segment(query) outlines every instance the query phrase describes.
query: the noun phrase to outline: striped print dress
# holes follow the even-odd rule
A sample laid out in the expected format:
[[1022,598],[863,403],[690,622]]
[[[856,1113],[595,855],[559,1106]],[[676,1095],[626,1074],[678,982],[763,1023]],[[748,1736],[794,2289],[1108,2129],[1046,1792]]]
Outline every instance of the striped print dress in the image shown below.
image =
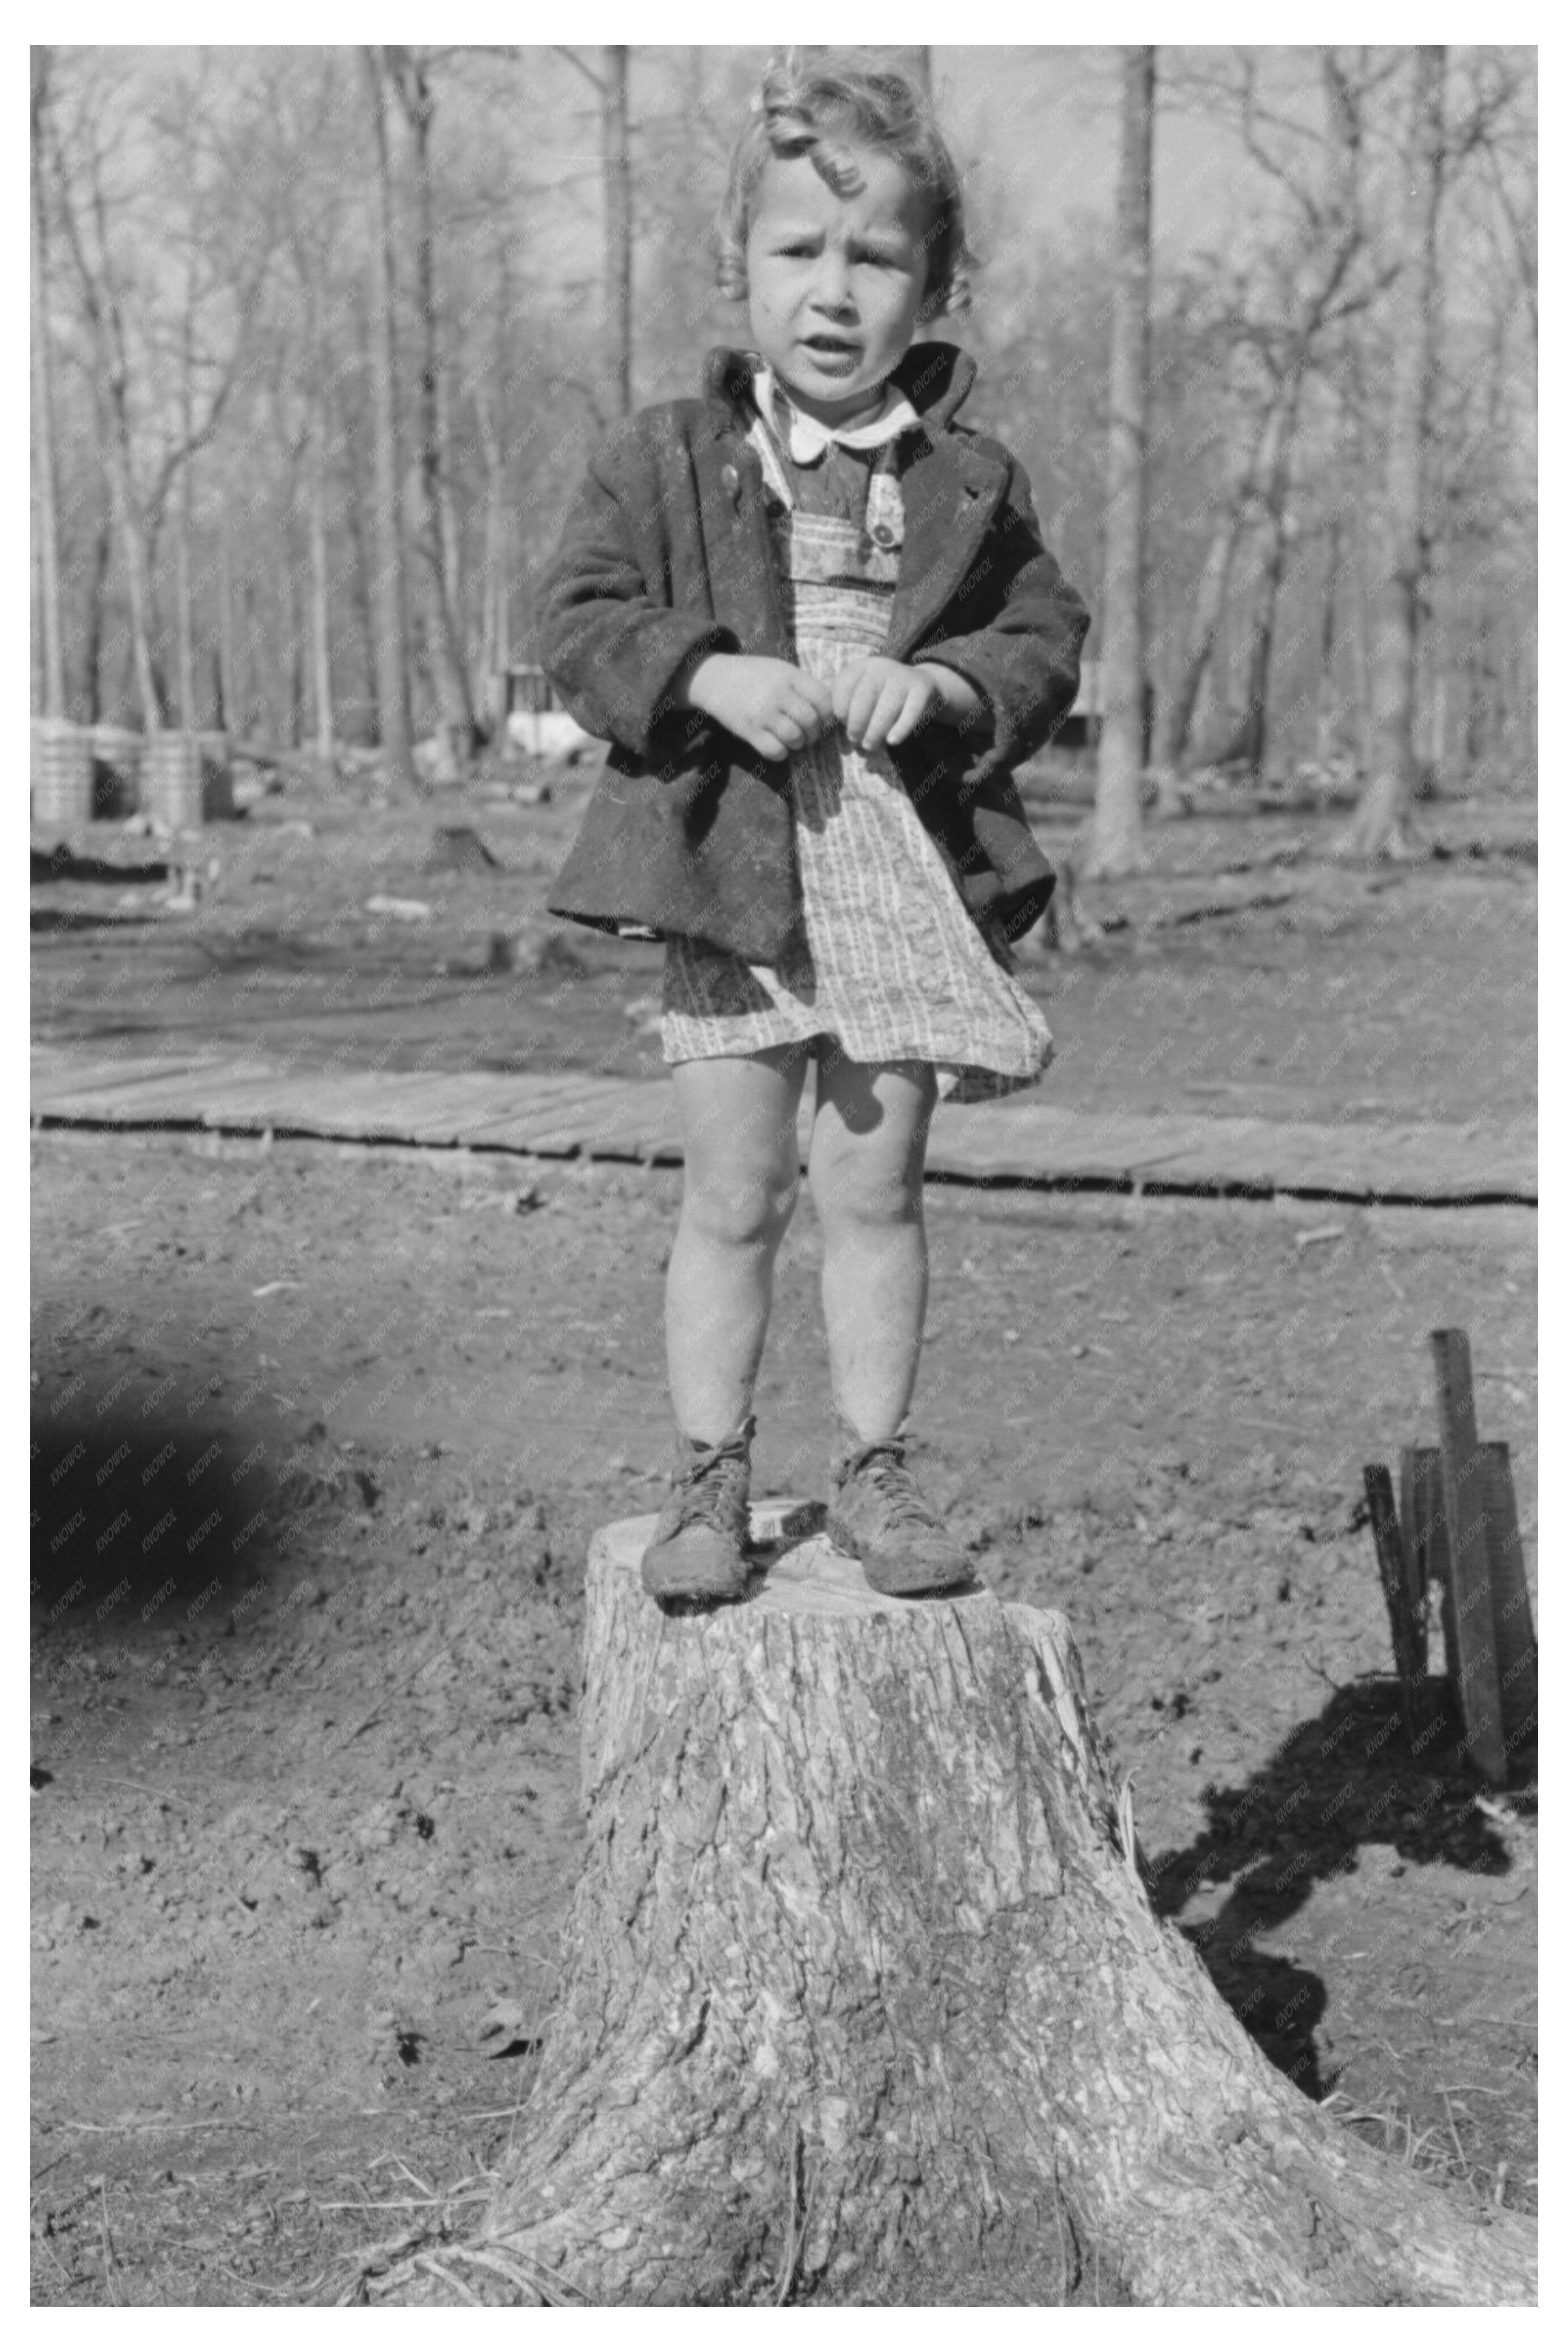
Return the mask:
[[[1052,1056],[1050,1033],[1037,1005],[987,947],[885,751],[863,756],[837,728],[791,760],[789,783],[804,906],[804,939],[787,964],[749,965],[731,952],[680,936],[667,940],[661,1047],[666,1063],[745,1055],[764,1047],[829,1040],[858,1063],[922,1062],[934,1065],[940,1097],[959,1102],[988,1100],[1035,1084]],[[823,680],[885,646],[904,530],[892,442],[868,463],[835,447],[816,467],[795,469],[759,414],[751,431],[767,481],[773,545],[796,663]]]

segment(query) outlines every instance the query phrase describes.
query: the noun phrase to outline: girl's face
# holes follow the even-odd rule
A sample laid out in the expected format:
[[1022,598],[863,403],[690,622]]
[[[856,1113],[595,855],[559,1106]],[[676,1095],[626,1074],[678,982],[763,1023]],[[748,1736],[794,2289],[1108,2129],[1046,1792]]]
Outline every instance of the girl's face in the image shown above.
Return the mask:
[[826,425],[843,421],[867,406],[912,341],[928,274],[922,240],[929,206],[900,164],[885,154],[858,149],[851,151],[859,192],[839,196],[823,181],[807,156],[767,159],[754,193],[745,250],[751,327],[754,346],[799,407]]

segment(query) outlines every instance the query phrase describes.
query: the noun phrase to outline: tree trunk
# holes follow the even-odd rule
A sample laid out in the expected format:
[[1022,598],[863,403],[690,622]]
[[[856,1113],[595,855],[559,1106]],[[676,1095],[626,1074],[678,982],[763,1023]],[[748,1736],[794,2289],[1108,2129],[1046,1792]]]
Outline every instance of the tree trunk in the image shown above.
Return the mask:
[[1328,527],[1328,562],[1320,629],[1319,672],[1315,718],[1314,758],[1317,764],[1325,769],[1336,752],[1341,709],[1335,685],[1342,536],[1342,523],[1337,509],[1331,513]]
[[291,751],[301,750],[306,735],[306,671],[305,650],[307,628],[303,612],[299,567],[293,559],[293,549],[284,542],[284,619],[286,658],[284,676],[285,696],[280,739]]
[[112,517],[107,507],[100,513],[93,539],[92,566],[89,585],[82,653],[82,680],[88,725],[97,725],[103,717],[102,653],[107,591],[113,545]]
[[605,332],[610,371],[611,413],[616,419],[630,415],[632,408],[632,216],[627,102],[629,47],[609,45],[605,51],[605,74],[602,85],[601,130],[604,185]]
[[182,467],[176,519],[176,651],[177,706],[180,729],[190,732],[196,727],[192,545],[195,499],[193,440],[192,346],[194,296],[194,263],[188,262],[185,301],[181,330],[181,433],[187,454]]
[[1178,1932],[1154,1917],[1139,1873],[1128,1793],[1112,1786],[1066,1621],[975,1591],[953,1601],[886,1601],[820,1538],[781,1549],[741,1606],[667,1613],[642,1593],[637,1570],[651,1519],[601,1529],[590,1550],[583,1762],[588,1853],[565,1932],[561,1994],[518,2147],[477,2241],[455,2256],[510,2277],[518,2298],[609,2305],[1057,2303],[1076,2298],[1091,2265],[1100,2299],[1160,2304],[1523,2303],[1534,2294],[1533,2232],[1520,2219],[1463,2205],[1328,2121],[1250,2042]]
[[332,394],[329,391],[329,414],[337,443],[342,449],[350,483],[342,511],[352,554],[352,596],[364,662],[364,702],[373,710],[377,703],[376,665],[377,654],[372,587],[372,564],[365,536],[364,513],[368,502],[363,494],[363,470],[357,441]]
[[237,635],[235,618],[232,535],[226,498],[219,519],[218,571],[218,628],[217,653],[219,725],[229,734],[244,731],[238,701]]
[[1156,732],[1154,756],[1156,767],[1164,772],[1176,772],[1185,753],[1199,691],[1214,649],[1225,606],[1235,552],[1247,510],[1256,494],[1258,472],[1274,411],[1272,404],[1263,411],[1231,474],[1211,537],[1194,597],[1185,652],[1175,687],[1166,699]]
[[126,568],[133,670],[143,730],[150,734],[164,726],[165,708],[153,663],[151,642],[153,601],[144,533],[132,483],[131,446],[126,372],[118,352],[108,354],[106,384],[111,417],[111,429],[105,459]]
[[375,151],[375,222],[370,240],[371,371],[374,422],[374,562],[372,593],[374,614],[374,668],[378,735],[385,780],[403,787],[417,784],[413,769],[395,400],[395,289],[391,173],[384,96],[384,63],[378,49],[365,48],[363,61],[370,93]]
[[34,454],[37,513],[42,717],[58,720],[66,716],[65,680],[57,488],[57,442],[54,404],[52,331],[48,308],[48,250],[44,150],[49,49],[37,46],[32,52],[30,117]]
[[506,380],[503,356],[494,398],[482,383],[475,386],[476,411],[484,459],[486,481],[483,547],[483,660],[485,718],[493,740],[501,741],[505,721],[506,669],[510,661],[510,621],[507,577],[507,530],[505,499],[505,458],[499,415],[504,404]]
[[1415,729],[1419,612],[1424,583],[1426,534],[1424,515],[1431,381],[1436,352],[1436,229],[1444,147],[1443,120],[1446,49],[1423,46],[1413,50],[1413,90],[1401,234],[1403,252],[1392,320],[1393,378],[1384,458],[1380,557],[1385,569],[1373,622],[1371,668],[1372,726],[1368,780],[1355,814],[1335,845],[1340,856],[1368,858],[1396,853],[1418,779]]
[[310,438],[310,622],[314,753],[319,781],[325,786],[333,781],[333,707],[331,649],[330,576],[326,509],[327,489],[326,472],[327,409],[324,394],[319,383],[313,391]]
[[445,511],[445,444],[440,388],[439,326],[435,285],[434,190],[428,149],[435,100],[421,64],[408,48],[394,50],[395,82],[414,142],[417,215],[415,268],[416,301],[420,323],[421,362],[418,384],[418,444],[415,478],[419,509],[416,536],[426,568],[424,611],[426,655],[437,701],[438,782],[459,782],[475,744],[473,707],[455,621],[458,583]]
[[1122,128],[1118,205],[1118,257],[1112,326],[1104,567],[1100,619],[1100,672],[1104,695],[1095,803],[1084,864],[1086,876],[1126,875],[1141,866],[1141,790],[1145,754],[1142,600],[1146,383],[1148,370],[1152,149],[1155,53],[1152,46],[1128,48],[1122,70]]
[[1287,378],[1277,407],[1267,486],[1263,493],[1266,536],[1262,572],[1258,583],[1248,650],[1246,711],[1242,739],[1234,752],[1260,775],[1266,761],[1268,747],[1268,690],[1276,619],[1287,551],[1286,507],[1289,488],[1290,463],[1305,360],[1304,351]]
[[312,365],[307,432],[310,573],[310,619],[312,733],[312,753],[319,784],[328,788],[335,782],[330,560],[328,523],[328,450],[329,425],[326,384],[331,364],[322,320],[320,268],[312,257],[305,268],[310,311]]
[[129,399],[129,367],[123,322],[109,257],[105,197],[94,157],[89,195],[96,230],[98,260],[91,257],[67,185],[64,169],[58,153],[55,159],[60,217],[77,269],[91,334],[98,375],[109,413],[101,452],[114,519],[125,559],[132,668],[144,730],[152,734],[163,726],[165,709],[151,654],[152,593],[144,520],[134,493]]

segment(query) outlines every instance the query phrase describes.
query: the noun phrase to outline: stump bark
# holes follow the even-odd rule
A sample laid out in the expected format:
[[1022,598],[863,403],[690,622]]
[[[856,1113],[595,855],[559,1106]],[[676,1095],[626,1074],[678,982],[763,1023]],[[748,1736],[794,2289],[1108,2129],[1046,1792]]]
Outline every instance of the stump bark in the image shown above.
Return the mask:
[[651,1519],[605,1528],[591,1546],[583,1748],[588,1853],[565,1934],[561,1990],[514,2158],[477,2243],[557,2296],[604,2305],[1058,2303],[1093,2273],[1102,2297],[1142,2304],[1521,2304],[1535,2298],[1534,2229],[1516,2216],[1469,2207],[1331,2123],[1260,2055],[1176,1930],[1154,1917],[1139,1873],[1130,1819],[1092,1724],[1076,1649],[1062,1617],[973,1593],[910,1603],[881,1600],[820,1537],[784,1545],[742,1604],[679,1616],[644,1598],[637,1573]]

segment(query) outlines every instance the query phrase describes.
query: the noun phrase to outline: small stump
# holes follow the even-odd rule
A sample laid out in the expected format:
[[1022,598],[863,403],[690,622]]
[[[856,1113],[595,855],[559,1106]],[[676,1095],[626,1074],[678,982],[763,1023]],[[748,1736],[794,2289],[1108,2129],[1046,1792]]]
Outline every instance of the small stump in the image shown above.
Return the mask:
[[942,1601],[887,1601],[820,1537],[782,1545],[739,1606],[674,1615],[645,1598],[637,1574],[652,1520],[605,1528],[591,1546],[583,1754],[588,1854],[565,1934],[562,1990],[517,2152],[472,2255],[509,2268],[522,2294],[613,2305],[774,2303],[1049,2304],[1089,2296],[1145,2304],[1525,2303],[1534,2296],[1533,2231],[1517,2217],[1468,2207],[1331,2124],[1258,2053],[1178,1933],[1153,1916],[1138,1871],[1129,1809],[1108,1772],[1066,1620],[974,1591]]

